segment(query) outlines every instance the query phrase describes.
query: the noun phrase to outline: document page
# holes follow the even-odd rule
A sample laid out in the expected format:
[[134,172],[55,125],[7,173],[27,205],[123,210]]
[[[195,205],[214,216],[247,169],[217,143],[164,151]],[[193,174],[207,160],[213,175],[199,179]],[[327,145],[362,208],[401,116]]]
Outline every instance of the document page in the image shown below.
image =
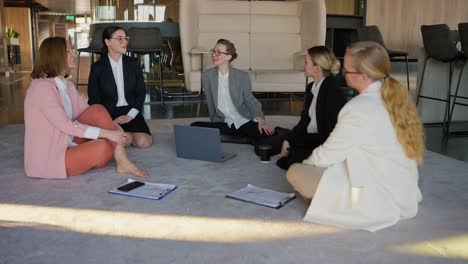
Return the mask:
[[249,184],[247,186],[241,189],[230,194],[226,195],[226,197],[240,200],[257,204],[273,208],[279,208],[281,207],[291,200],[295,198],[295,193],[289,193],[279,192],[268,189],[257,187],[253,185]]

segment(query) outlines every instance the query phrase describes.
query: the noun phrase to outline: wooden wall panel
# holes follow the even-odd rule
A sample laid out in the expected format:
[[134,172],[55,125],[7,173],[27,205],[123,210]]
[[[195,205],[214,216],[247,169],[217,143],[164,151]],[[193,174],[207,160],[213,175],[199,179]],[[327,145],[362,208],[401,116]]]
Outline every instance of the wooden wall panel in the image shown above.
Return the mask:
[[402,50],[410,52],[410,57],[416,58],[418,49],[422,46],[422,39],[420,29],[421,25],[428,24],[448,24],[450,28],[457,29],[459,22],[468,22],[468,0],[447,0],[443,1],[437,0],[367,0],[366,25],[378,25],[388,48],[395,50]]
[[[165,13],[165,19],[170,18],[174,21],[178,21],[179,19],[179,1],[171,0],[173,1],[165,1],[166,8]],[[157,2],[158,6],[160,3],[161,2]]]
[[20,50],[21,62],[20,69],[28,71],[32,70],[32,54],[31,29],[30,10],[27,8],[5,7],[5,23],[8,27],[12,26],[19,34]]
[[349,15],[354,15],[356,14],[355,5],[355,0],[327,0],[325,1],[327,13],[328,14]]

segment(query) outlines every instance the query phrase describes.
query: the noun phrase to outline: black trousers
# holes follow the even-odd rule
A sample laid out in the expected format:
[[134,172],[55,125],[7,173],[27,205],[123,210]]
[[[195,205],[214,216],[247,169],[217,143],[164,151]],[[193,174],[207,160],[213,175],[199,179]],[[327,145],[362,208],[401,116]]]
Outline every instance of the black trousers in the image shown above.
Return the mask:
[[230,127],[226,122],[195,122],[190,125],[192,126],[207,127],[212,128],[216,128],[220,130],[220,133],[228,135],[247,137],[250,139],[256,150],[259,145],[272,145],[273,148],[270,155],[276,155],[281,151],[281,147],[277,147],[278,143],[276,141],[280,141],[280,138],[274,135],[268,135],[264,133],[262,134],[258,129],[258,123],[253,121],[250,121],[236,129],[233,123]]
[[309,133],[302,136],[303,142],[290,142],[289,156],[278,159],[277,164],[281,169],[287,170],[292,164],[297,163],[302,163],[302,161],[308,158],[316,147],[316,140],[314,140],[315,135]]

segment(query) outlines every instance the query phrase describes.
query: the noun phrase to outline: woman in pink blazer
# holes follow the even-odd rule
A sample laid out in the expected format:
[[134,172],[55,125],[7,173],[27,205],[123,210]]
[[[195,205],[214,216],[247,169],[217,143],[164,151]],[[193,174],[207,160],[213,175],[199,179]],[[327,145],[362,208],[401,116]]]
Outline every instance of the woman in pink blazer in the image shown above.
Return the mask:
[[25,124],[25,150],[24,154],[26,175],[31,177],[64,179],[68,176],[81,174],[94,167],[104,167],[113,156],[116,161],[118,173],[127,173],[142,177],[149,175],[128,159],[123,145],[126,140],[126,135],[119,126],[115,124],[103,106],[99,105],[88,106],[80,96],[74,85],[66,79],[68,69],[75,67],[75,58],[74,53],[67,49],[67,44],[64,38],[58,37],[51,37],[44,40],[40,47],[37,62],[31,75],[33,79],[25,98],[24,108]]

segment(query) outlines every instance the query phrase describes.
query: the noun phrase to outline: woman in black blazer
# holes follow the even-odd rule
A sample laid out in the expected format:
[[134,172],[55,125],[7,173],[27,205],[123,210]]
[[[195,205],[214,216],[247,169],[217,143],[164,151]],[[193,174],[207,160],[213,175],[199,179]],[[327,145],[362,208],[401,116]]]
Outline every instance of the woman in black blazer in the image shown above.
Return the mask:
[[102,37],[103,41],[103,51],[100,60],[92,64],[88,84],[88,95],[89,99],[88,104],[102,104],[108,111],[116,123],[120,125],[127,135],[126,146],[132,145],[138,148],[146,148],[152,145],[152,138],[148,127],[141,113],[146,95],[142,70],[137,59],[126,56],[127,46],[129,40],[125,32],[122,28],[115,26],[110,26],[104,29]]
[[314,149],[325,141],[336,125],[338,113],[346,102],[333,75],[339,74],[340,64],[331,50],[324,46],[317,46],[309,49],[305,57],[304,70],[304,76],[313,78],[314,82],[307,85],[305,93],[304,107],[302,112],[300,120],[290,133],[285,135],[277,164],[280,168],[287,169],[294,163],[299,163],[310,156]]

